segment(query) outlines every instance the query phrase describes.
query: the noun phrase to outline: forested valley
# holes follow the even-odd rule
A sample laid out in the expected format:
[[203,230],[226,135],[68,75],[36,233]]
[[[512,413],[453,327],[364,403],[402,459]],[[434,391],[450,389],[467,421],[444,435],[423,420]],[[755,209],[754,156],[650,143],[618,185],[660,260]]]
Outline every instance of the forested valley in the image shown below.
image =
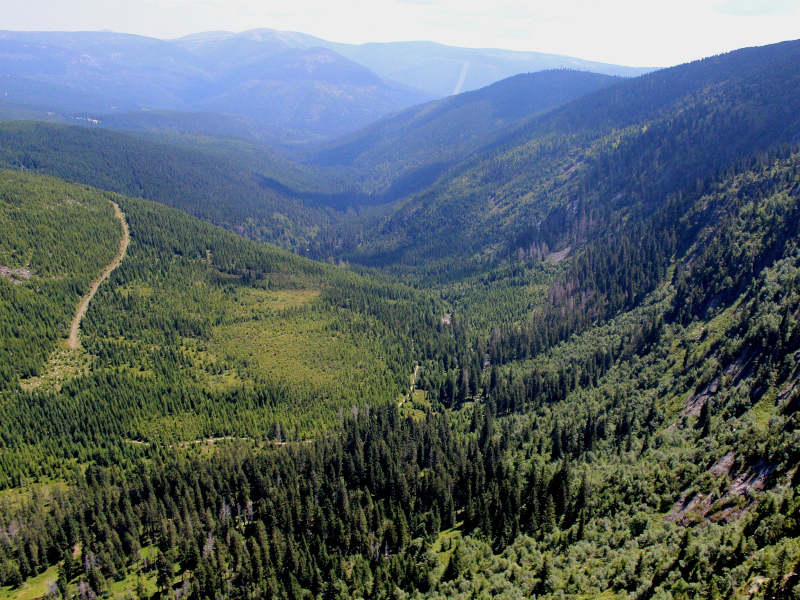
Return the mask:
[[[541,77],[518,80],[424,109],[406,111],[323,148],[259,149],[253,142],[176,134],[157,143],[107,131],[30,123],[0,125],[0,479],[0,598],[583,598],[800,598],[800,115],[800,43],[792,42],[727,54],[628,80],[542,76],[578,99],[516,113],[499,100]],[[100,285],[81,321],[78,349],[65,344],[77,304],[119,250],[126,226],[131,238],[121,262]],[[485,109],[495,116],[458,128],[460,121]]]

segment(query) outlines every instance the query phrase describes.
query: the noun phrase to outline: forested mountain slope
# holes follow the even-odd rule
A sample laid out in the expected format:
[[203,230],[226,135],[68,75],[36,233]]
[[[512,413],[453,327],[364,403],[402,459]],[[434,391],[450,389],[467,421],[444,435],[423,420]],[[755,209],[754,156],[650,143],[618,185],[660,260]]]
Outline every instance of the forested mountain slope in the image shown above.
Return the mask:
[[[266,147],[258,147],[243,158],[235,142],[217,152],[151,142],[107,130],[38,123],[0,123],[0,167],[33,170],[115,192],[154,200],[254,238],[268,241],[296,250],[307,247],[319,230],[338,217],[336,212],[325,207],[326,199],[330,198],[329,204],[356,204],[361,200],[358,195],[345,193],[352,184],[337,175],[309,169],[290,161]],[[303,195],[317,202],[303,201]]]
[[[337,267],[313,262],[274,247],[252,242],[164,206],[78,186],[44,176],[1,171],[5,211],[2,245],[2,382],[3,462],[7,485],[21,476],[52,476],[55,457],[63,465],[92,456],[125,456],[138,450],[131,442],[181,442],[221,436],[292,439],[310,436],[335,420],[336,407],[395,401],[407,392],[416,354],[441,361],[455,348],[453,335],[439,332],[445,305],[433,297],[386,280],[360,277]],[[79,298],[117,251],[122,231],[110,208],[112,199],[121,207],[131,232],[126,257],[99,288],[81,324],[81,350],[61,351]]]
[[[800,557],[796,466],[799,456],[796,352],[800,347],[798,268],[800,153],[785,148],[754,156],[737,168],[673,197],[647,221],[623,226],[611,237],[620,249],[658,237],[650,258],[660,269],[653,292],[559,345],[536,339],[546,328],[504,330],[420,362],[417,393],[399,409],[393,403],[346,411],[326,434],[306,443],[277,444],[233,439],[206,451],[170,446],[156,430],[189,427],[188,416],[208,414],[208,426],[232,410],[267,415],[238,383],[230,388],[236,399],[206,413],[210,398],[184,405],[193,395],[177,365],[210,359],[214,342],[203,342],[203,321],[191,314],[167,327],[159,326],[149,307],[182,271],[201,283],[210,316],[226,305],[219,294],[236,296],[235,323],[262,280],[273,295],[322,278],[349,275],[243,241],[153,204],[121,199],[135,233],[138,219],[147,224],[138,254],[99,303],[87,333],[97,340],[95,361],[118,370],[74,380],[58,395],[39,394],[4,402],[3,473],[17,481],[22,461],[21,440],[40,440],[80,410],[91,389],[92,415],[98,414],[105,385],[113,385],[116,400],[134,398],[135,382],[163,378],[186,396],[145,395],[144,414],[159,415],[157,398],[172,398],[165,417],[138,422],[117,418],[69,426],[59,450],[43,443],[26,451],[41,458],[22,475],[65,472],[69,455],[93,465],[70,476],[68,487],[40,483],[7,497],[1,523],[8,534],[0,540],[0,564],[6,585],[16,585],[38,573],[53,582],[52,595],[176,592],[191,598],[322,597],[543,597],[733,598],[792,597]],[[593,248],[594,264],[606,266],[594,285],[636,296],[637,272],[650,268],[631,254]],[[114,437],[147,430],[153,444],[108,445]],[[154,279],[148,275],[157,248],[160,256],[175,256]],[[168,360],[169,333],[182,339],[181,353]],[[271,267],[247,281],[243,276],[269,255]],[[442,339],[463,330],[464,324],[454,313]],[[196,240],[214,239],[208,265]],[[283,441],[286,428],[267,430],[267,441]],[[409,402],[426,410],[410,419],[402,411]],[[292,265],[289,279],[276,276],[278,264]],[[223,281],[217,285],[196,275],[204,270]],[[421,303],[419,296],[397,311],[398,316]],[[489,368],[482,373],[483,352],[489,355]]]
[[393,265],[398,271],[411,273],[418,264],[428,265],[431,276],[438,271],[452,275],[465,265],[476,272],[513,253],[563,250],[581,243],[616,211],[648,211],[663,205],[669,195],[730,166],[751,153],[779,143],[796,143],[800,134],[800,42],[787,42],[770,46],[742,50],[641,76],[585,96],[543,116],[495,145],[451,168],[431,187],[408,199],[379,230],[368,233],[368,242],[350,258],[380,266]]
[[[306,131],[293,130],[264,123],[248,117],[218,113],[182,111],[140,110],[139,111],[98,114],[89,114],[84,118],[65,119],[65,123],[84,126],[94,126],[127,132],[161,132],[177,134],[200,135],[228,138],[246,139],[261,143],[265,146],[289,146],[300,145],[319,141],[324,138]],[[39,118],[30,120],[46,120]]]
[[339,165],[354,168],[369,185],[393,200],[428,186],[447,168],[497,139],[507,136],[512,127],[521,125],[522,121],[586,94],[618,82],[619,78],[577,71],[555,70],[514,76],[479,90],[410,108],[381,120],[350,135],[327,144],[312,155],[312,162],[324,165]]
[[[276,143],[302,140],[302,134],[260,126],[255,121],[212,113],[149,111],[92,116],[84,128],[28,123],[10,123],[0,126],[2,167],[31,169],[120,193],[148,198],[176,207],[257,240],[272,242],[312,257],[329,258],[360,243],[363,232],[391,210],[390,202],[430,185],[442,172],[477,149],[507,136],[529,118],[583,94],[616,82],[615,78],[589,73],[563,70],[521,75],[483,89],[405,111],[322,148],[277,149],[240,138]],[[138,136],[184,148],[180,150],[98,130],[105,128],[134,130]],[[17,111],[27,114],[22,108],[7,106],[11,116]]]
[[[168,207],[29,173],[0,171],[1,324],[3,333],[0,419],[0,599],[27,593],[58,598],[177,596],[190,599],[310,598],[439,598],[790,599],[800,595],[800,246],[800,44],[791,42],[719,56],[606,87],[523,124],[445,173],[431,189],[407,198],[351,257],[391,273],[315,262],[235,235]],[[94,298],[82,325],[82,351],[60,352],[70,307],[114,253],[121,232],[107,204],[111,198],[122,208],[132,233],[128,254]],[[28,142],[6,152],[29,168],[73,168],[53,137],[27,155]],[[111,177],[102,145],[88,145],[81,157]],[[306,170],[286,164],[287,177],[302,181]],[[392,270],[416,281],[417,289],[395,281]],[[247,165],[269,160],[248,149]],[[221,159],[234,147],[201,153]],[[165,169],[163,180],[181,189]]]
[[89,284],[113,258],[122,235],[120,225],[114,217],[112,207],[104,195],[51,179],[2,171],[0,212],[0,266],[3,314],[0,341],[3,359],[0,363],[0,389],[6,389],[20,377],[29,377],[37,374],[60,338],[65,338],[69,332],[69,322],[81,295]]

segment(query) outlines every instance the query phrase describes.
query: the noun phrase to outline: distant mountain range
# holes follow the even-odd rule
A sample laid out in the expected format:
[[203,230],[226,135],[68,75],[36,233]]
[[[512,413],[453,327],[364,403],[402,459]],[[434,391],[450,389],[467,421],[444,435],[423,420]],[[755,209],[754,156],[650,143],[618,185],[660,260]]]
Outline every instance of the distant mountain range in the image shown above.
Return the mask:
[[[425,42],[353,45],[335,43],[303,34],[268,30],[255,30],[238,34],[222,32],[202,33],[171,41],[110,32],[0,32],[0,115],[4,118],[35,118],[59,120],[46,112],[86,116],[147,110],[216,113],[236,116],[236,122],[229,123],[233,130],[248,129],[256,138],[269,141],[345,135],[404,108],[457,92],[475,89],[519,73],[561,67],[630,76],[648,71],[544,54],[456,48]],[[213,131],[220,130],[220,117],[214,117]],[[40,111],[38,116],[28,113],[32,109]],[[163,125],[163,115],[155,120]]]
[[434,95],[383,79],[365,67],[325,48],[302,49],[276,45],[247,61],[227,62],[196,54],[174,43],[133,35],[109,33],[33,33],[1,32],[0,37],[0,95],[4,100],[76,112],[107,113],[146,109],[208,111],[245,116],[271,125],[329,136],[350,132],[394,111],[432,99]]
[[234,65],[239,61],[249,61],[283,47],[303,49],[326,48],[367,67],[382,77],[439,96],[445,96],[478,89],[514,75],[552,69],[568,69],[628,77],[639,76],[655,68],[638,68],[608,64],[560,55],[487,48],[460,48],[427,41],[372,43],[357,45],[332,42],[305,34],[267,29],[257,29],[240,33],[224,32],[204,32],[175,40],[176,44],[199,55]]
[[[618,77],[566,70],[556,70],[515,76],[482,89],[404,109],[343,138],[322,143],[299,145],[289,152],[259,142],[281,142],[251,120],[219,114],[144,110],[98,116],[98,123],[82,119],[80,128],[38,123],[0,123],[0,167],[33,170],[104,189],[164,203],[261,241],[268,241],[316,258],[326,258],[334,247],[353,242],[350,232],[367,228],[372,215],[379,217],[395,201],[427,187],[475,151],[504,140],[539,115],[583,95],[624,81]],[[105,129],[121,130],[144,137],[146,141]],[[355,221],[348,208],[361,214]]]
[[[755,48],[748,48],[651,73],[588,93],[518,127],[501,129],[490,139],[407,198],[375,233],[368,235],[350,261],[394,266],[436,264],[431,272],[453,272],[472,260],[475,271],[486,268],[487,256],[499,257],[524,252],[539,244],[565,249],[581,243],[592,232],[604,231],[608,211],[642,210],[644,215],[667,202],[671,195],[707,179],[750,155],[781,144],[800,144],[800,40]],[[401,144],[406,134],[395,133],[384,145]],[[441,134],[430,146],[444,148]]]

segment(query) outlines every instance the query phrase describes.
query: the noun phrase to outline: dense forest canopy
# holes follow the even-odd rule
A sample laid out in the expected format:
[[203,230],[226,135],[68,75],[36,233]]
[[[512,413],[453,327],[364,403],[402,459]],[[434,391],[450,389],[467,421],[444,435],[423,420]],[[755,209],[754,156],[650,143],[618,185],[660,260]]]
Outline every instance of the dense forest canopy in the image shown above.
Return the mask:
[[[383,174],[395,184],[409,165],[430,165],[455,148],[446,125],[504,96],[489,90],[439,104],[426,130],[419,114],[402,113],[340,143],[360,150],[350,165],[317,164],[336,147],[286,154],[241,140],[179,135],[153,143],[110,132],[36,124],[0,125],[0,288],[0,598],[565,598],[795,598],[800,596],[800,245],[800,43],[739,51],[622,82],[591,80],[600,88],[560,107],[494,128],[481,121],[464,134],[477,145],[408,194],[378,200],[366,190],[370,160],[398,152]],[[118,205],[131,235],[125,258],[93,296],[81,324],[80,349],[69,350],[64,341],[79,301],[114,256],[124,231],[111,203]],[[278,235],[239,227],[250,214],[319,228],[293,230],[281,248],[261,241]],[[364,211],[334,206],[339,193],[355,194]],[[561,71],[544,77],[573,86],[576,79]],[[424,153],[405,153],[400,141]]]

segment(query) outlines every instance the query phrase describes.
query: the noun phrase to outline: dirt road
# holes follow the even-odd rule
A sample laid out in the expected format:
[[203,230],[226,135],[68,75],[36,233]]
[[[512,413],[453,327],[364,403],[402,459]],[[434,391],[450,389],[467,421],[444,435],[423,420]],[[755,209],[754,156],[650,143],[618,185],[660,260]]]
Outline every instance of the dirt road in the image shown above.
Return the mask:
[[403,398],[398,404],[398,408],[402,406],[404,402],[410,398],[415,388],[418,376],[419,366],[420,365],[416,365],[414,369],[413,378],[409,393],[405,396]]
[[67,344],[70,349],[74,350],[80,348],[80,327],[81,321],[87,310],[90,303],[97,291],[101,283],[108,278],[113,270],[118,267],[125,255],[130,241],[130,234],[128,225],[124,215],[118,205],[112,202],[116,218],[118,218],[122,226],[123,233],[118,252],[112,261],[104,270],[96,280],[92,282],[90,289],[86,296],[81,300],[71,325],[70,333]]

